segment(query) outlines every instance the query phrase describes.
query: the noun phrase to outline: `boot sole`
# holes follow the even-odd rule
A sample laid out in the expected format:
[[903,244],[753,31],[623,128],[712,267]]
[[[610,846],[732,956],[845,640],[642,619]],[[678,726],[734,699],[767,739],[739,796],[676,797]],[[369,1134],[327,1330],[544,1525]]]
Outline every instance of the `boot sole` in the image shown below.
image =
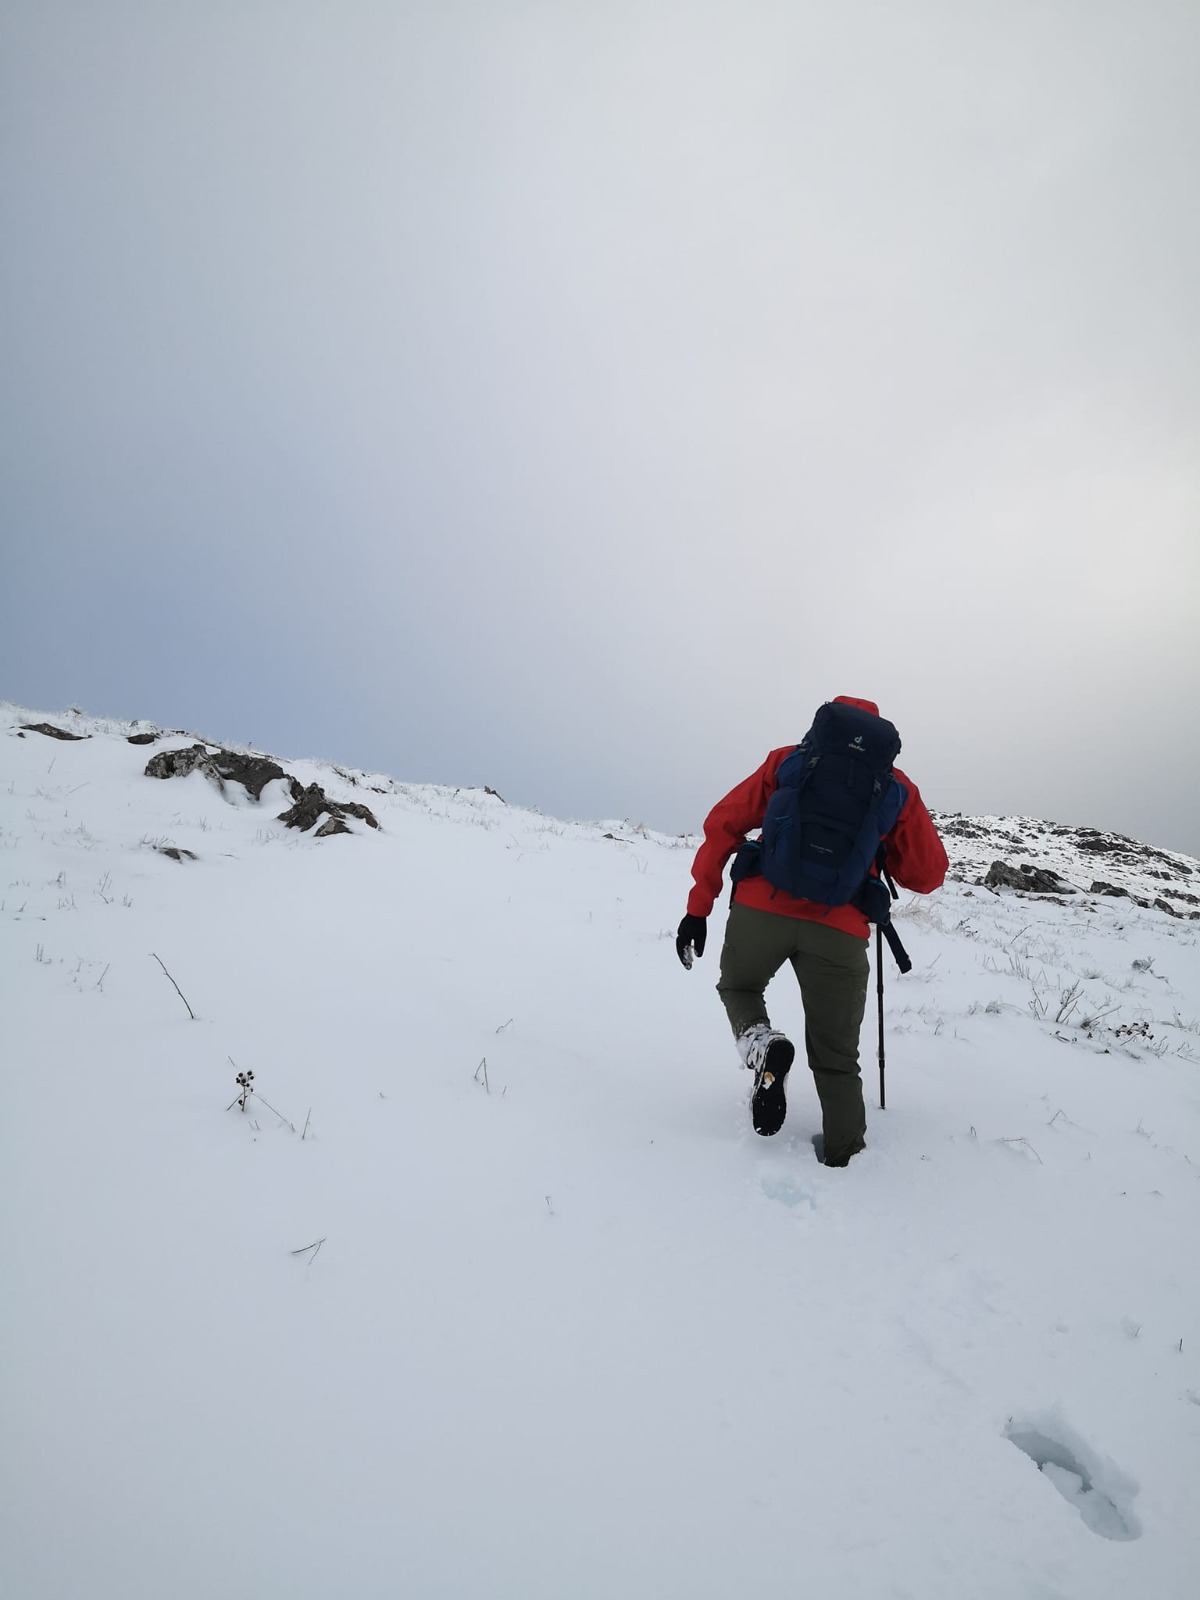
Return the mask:
[[751,1104],[753,1127],[762,1136],[772,1136],[780,1130],[786,1118],[786,1079],[795,1055],[794,1045],[787,1039],[772,1041],[763,1064],[757,1073]]

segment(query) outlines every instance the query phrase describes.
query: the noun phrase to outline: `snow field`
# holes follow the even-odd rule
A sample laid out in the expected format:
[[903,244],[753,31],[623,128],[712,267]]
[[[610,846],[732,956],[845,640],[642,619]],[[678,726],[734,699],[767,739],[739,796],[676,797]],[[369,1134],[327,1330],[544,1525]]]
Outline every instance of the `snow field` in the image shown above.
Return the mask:
[[[1088,896],[1066,907],[955,884],[899,912],[915,972],[886,974],[888,1111],[876,1107],[874,991],[862,1037],[870,1148],[842,1173],[815,1164],[816,1096],[797,1067],[784,1132],[767,1142],[749,1129],[747,1090],[715,992],[721,916],[691,974],[674,959],[693,846],[615,824],[559,824],[478,792],[416,787],[300,761],[287,770],[372,807],[383,828],[320,841],[283,830],[276,784],[257,806],[202,777],[152,781],[124,726],[53,716],[93,738],[70,744],[15,730],[42,715],[0,707],[0,970],[3,974],[6,1197],[1,1591],[26,1600],[234,1596],[738,1596],[1087,1597],[1192,1594],[1200,1384],[1195,1273],[1200,985],[1195,924]],[[803,1018],[789,974],[772,985],[773,1020],[799,1037]],[[231,1108],[238,1068],[256,1074],[246,1112]],[[166,859],[161,843],[195,851],[197,861]]]

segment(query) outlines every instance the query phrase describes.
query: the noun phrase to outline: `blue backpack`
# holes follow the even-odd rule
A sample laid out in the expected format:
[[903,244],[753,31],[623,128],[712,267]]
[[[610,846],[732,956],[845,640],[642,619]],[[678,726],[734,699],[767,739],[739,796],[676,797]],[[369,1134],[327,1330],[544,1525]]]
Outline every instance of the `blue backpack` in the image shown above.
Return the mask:
[[776,790],[769,801],[762,826],[759,869],[774,888],[829,907],[856,903],[874,923],[887,924],[891,897],[887,888],[870,874],[872,866],[882,866],[881,850],[884,838],[896,824],[908,793],[891,769],[902,743],[893,724],[856,706],[830,702],[820,708],[807,735],[778,769]]

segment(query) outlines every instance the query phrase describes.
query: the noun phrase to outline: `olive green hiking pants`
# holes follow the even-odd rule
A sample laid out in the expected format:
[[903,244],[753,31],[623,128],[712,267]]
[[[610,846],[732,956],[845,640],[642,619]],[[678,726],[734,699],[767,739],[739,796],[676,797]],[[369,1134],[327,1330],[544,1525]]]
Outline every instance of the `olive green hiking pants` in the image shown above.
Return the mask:
[[823,924],[734,904],[731,909],[722,950],[718,991],[736,1038],[756,1023],[770,1023],[763,992],[785,961],[790,962],[800,986],[805,1018],[805,1046],[822,1110],[826,1162],[839,1163],[862,1148],[865,1140],[865,1111],[858,1055],[859,1037],[865,1010],[869,976],[868,946],[863,939]]

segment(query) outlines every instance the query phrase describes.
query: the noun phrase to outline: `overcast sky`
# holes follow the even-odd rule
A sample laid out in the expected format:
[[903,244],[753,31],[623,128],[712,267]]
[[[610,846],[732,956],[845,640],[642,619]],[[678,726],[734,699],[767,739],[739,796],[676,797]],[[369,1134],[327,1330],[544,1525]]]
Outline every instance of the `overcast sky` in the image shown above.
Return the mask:
[[295,756],[321,755],[410,779],[482,784],[563,817],[626,816],[672,832],[698,827],[711,804],[838,692],[873,697],[901,728],[904,766],[935,808],[1030,814],[1118,830],[1200,855],[1200,6],[1181,0],[420,0],[7,1],[0,9],[0,697],[177,725]]

